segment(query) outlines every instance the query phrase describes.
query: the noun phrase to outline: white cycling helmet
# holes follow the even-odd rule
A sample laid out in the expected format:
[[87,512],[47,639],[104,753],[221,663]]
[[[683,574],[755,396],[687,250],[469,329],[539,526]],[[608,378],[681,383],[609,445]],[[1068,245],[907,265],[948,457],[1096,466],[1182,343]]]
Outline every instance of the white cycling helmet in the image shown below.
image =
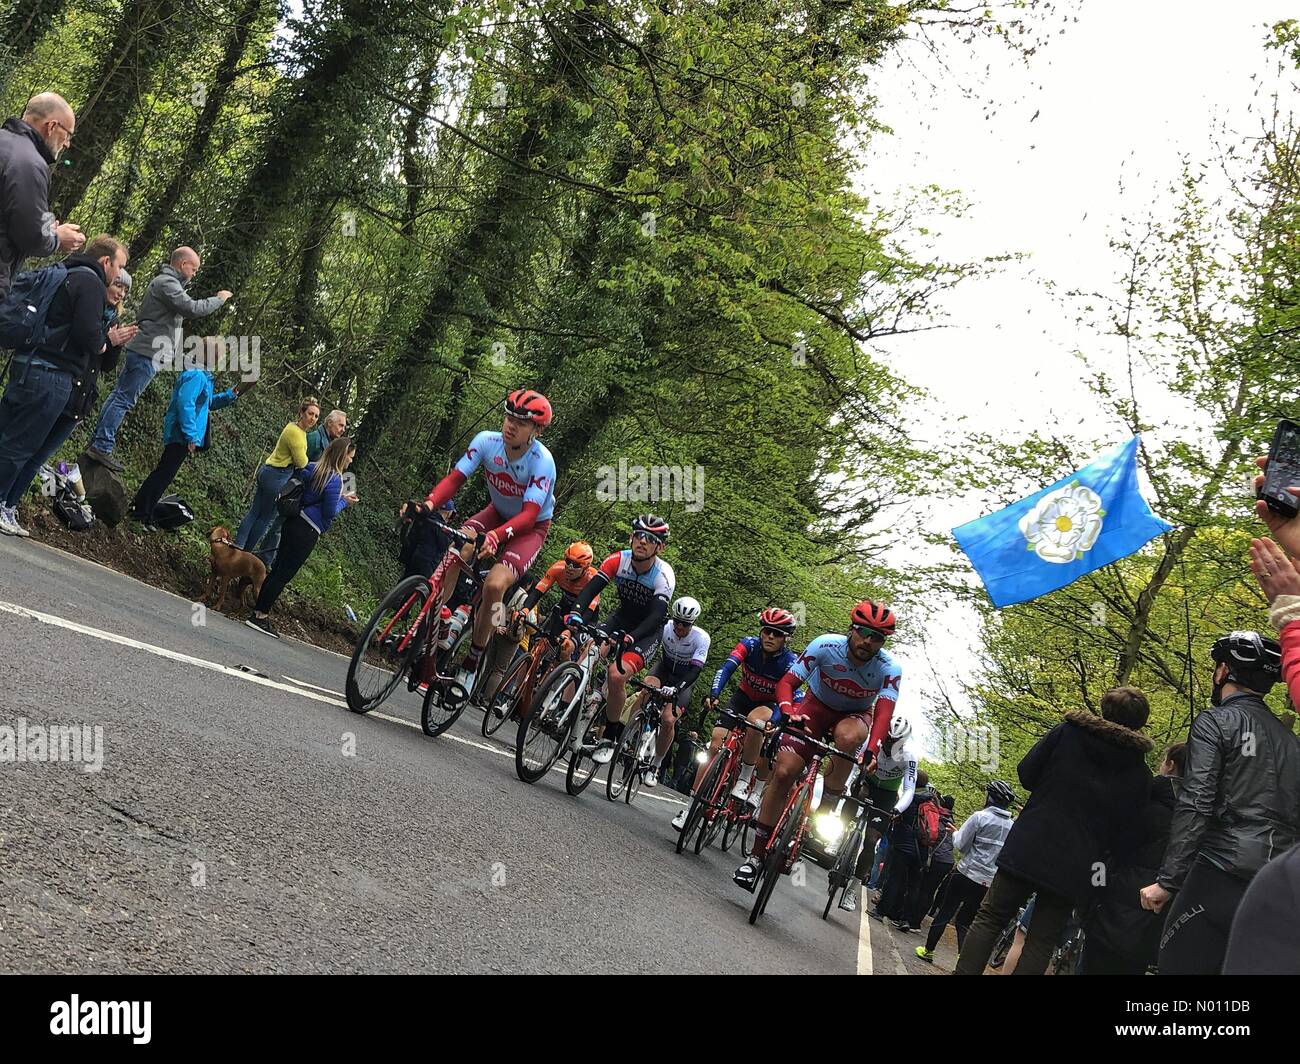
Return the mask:
[[906,715],[895,712],[891,717],[888,731],[890,738],[896,741],[907,738],[912,733],[912,725],[910,720]]
[[676,600],[671,606],[670,615],[673,620],[680,621],[692,625],[696,623],[702,611],[700,604],[692,597],[684,596]]

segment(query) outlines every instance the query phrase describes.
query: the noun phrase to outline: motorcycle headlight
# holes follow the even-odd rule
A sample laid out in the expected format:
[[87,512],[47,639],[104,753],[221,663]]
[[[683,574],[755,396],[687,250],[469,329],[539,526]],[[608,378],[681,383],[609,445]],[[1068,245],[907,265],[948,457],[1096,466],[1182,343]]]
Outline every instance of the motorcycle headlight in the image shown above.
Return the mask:
[[844,833],[844,826],[841,817],[830,811],[819,814],[815,819],[814,828],[820,838],[830,845],[838,843]]

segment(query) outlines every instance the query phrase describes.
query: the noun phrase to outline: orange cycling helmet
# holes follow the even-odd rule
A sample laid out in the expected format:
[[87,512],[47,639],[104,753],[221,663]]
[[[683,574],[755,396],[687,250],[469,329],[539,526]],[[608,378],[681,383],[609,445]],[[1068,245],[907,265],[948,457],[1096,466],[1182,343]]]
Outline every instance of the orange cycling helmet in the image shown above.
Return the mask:
[[551,422],[553,414],[551,405],[545,396],[538,392],[527,389],[519,389],[509,394],[504,403],[505,412],[514,417],[529,421],[541,428],[547,427]]
[[594,556],[592,547],[585,541],[576,541],[567,548],[564,555],[565,560],[581,566],[586,567],[590,565]]
[[863,627],[873,629],[885,635],[890,635],[895,632],[896,618],[892,611],[886,606],[877,604],[868,600],[864,600],[856,605],[851,614],[850,622],[853,627]]

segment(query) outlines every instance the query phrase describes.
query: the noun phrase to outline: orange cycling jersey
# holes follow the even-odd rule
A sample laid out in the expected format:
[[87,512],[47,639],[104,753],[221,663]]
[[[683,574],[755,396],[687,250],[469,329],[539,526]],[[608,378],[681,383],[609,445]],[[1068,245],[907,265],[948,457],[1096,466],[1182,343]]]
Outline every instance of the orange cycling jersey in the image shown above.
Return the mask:
[[[565,562],[561,559],[552,564],[534,588],[538,594],[545,594],[553,585],[558,584],[562,592],[569,596],[576,598],[588,582],[597,572],[596,568],[589,566],[576,577],[567,577]],[[598,595],[591,605],[596,606],[599,600]]]

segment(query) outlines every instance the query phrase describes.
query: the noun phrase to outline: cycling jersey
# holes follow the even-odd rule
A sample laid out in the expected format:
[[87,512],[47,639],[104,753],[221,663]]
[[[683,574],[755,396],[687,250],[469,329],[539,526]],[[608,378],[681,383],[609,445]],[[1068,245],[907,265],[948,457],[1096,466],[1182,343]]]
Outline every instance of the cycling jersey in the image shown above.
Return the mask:
[[913,748],[910,739],[893,743],[893,750],[887,750],[888,743],[883,744],[876,756],[876,767],[871,777],[876,785],[883,790],[898,793],[894,811],[903,812],[910,806],[914,794],[919,756]]
[[813,698],[834,713],[859,715],[872,713],[872,723],[867,749],[873,753],[879,751],[898,697],[902,669],[883,648],[864,664],[858,664],[848,657],[848,636],[827,634],[814,639],[776,686],[778,713],[786,711],[796,688],[806,682]]
[[693,667],[699,670],[706,661],[711,641],[709,634],[697,625],[693,625],[685,637],[679,638],[675,632],[675,622],[670,619],[664,626],[661,633],[662,647],[667,665],[674,673],[681,673]]
[[550,452],[536,439],[518,460],[511,461],[501,433],[484,431],[476,435],[455,467],[429,495],[428,501],[435,510],[449,499],[477,468],[483,467],[492,509],[511,526],[513,535],[529,530],[512,521],[525,513],[525,505],[536,507],[535,522],[548,522],[553,516],[556,467]]
[[718,698],[737,667],[741,668],[740,692],[758,704],[773,701],[776,684],[789,670],[798,657],[792,649],[783,649],[774,654],[768,654],[764,651],[760,636],[750,636],[741,639],[725,660],[715,676],[710,693],[711,697]]
[[[587,583],[598,571],[589,565],[576,576],[569,576],[567,567],[562,559],[552,564],[538,581],[529,597],[529,605],[533,604],[553,586],[558,584],[562,597],[571,601],[576,599]],[[599,595],[590,603],[593,607],[598,604]]]
[[631,549],[613,553],[606,559],[580,593],[576,608],[585,612],[606,586],[613,582],[620,604],[609,621],[610,627],[628,632],[638,643],[651,634],[656,642],[675,588],[675,574],[668,563],[657,556],[647,573],[639,573],[634,569]]

